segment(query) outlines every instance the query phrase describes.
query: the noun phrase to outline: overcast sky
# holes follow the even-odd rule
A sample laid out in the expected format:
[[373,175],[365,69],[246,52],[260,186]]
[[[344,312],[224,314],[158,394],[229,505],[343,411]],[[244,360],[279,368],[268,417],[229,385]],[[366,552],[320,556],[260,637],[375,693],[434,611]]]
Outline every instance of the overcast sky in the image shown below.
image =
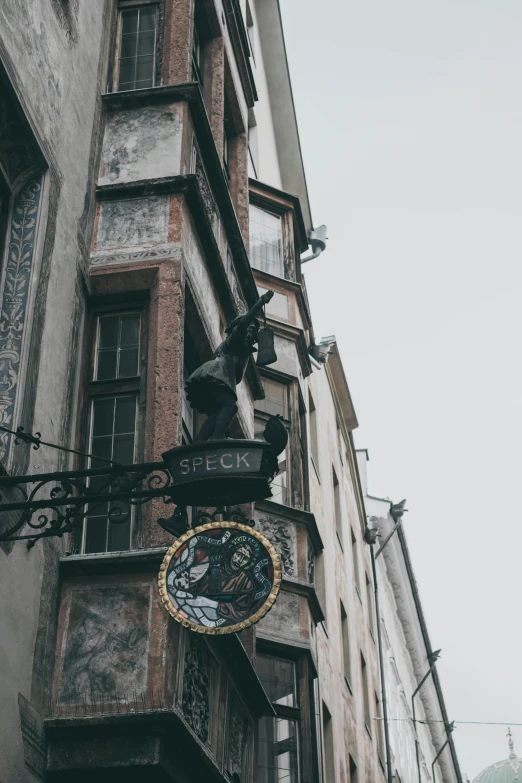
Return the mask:
[[[508,0],[280,0],[314,222],[328,225],[329,244],[323,256],[305,267],[316,335],[336,334],[359,420],[356,445],[370,449],[369,491],[396,500],[407,497],[406,529],[433,646],[442,648],[439,671],[451,720],[522,722],[520,585],[522,558],[520,496],[522,425],[522,263],[522,2]],[[454,735],[462,771],[473,778],[481,769],[509,755],[503,726],[459,726]],[[522,726],[513,728],[515,749],[522,757]]]

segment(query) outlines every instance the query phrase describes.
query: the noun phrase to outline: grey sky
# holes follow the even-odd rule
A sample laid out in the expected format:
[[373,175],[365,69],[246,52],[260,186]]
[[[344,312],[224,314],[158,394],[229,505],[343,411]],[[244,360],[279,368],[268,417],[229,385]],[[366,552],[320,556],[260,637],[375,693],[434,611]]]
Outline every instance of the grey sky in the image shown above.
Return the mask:
[[[439,669],[450,719],[522,722],[520,583],[522,552],[519,487],[522,470],[521,271],[522,153],[522,2],[514,0],[357,0],[280,0],[314,221],[328,224],[328,252],[305,268],[317,334],[337,335],[360,424],[356,446],[370,448],[370,492],[409,501],[406,527],[433,646],[443,648]],[[458,727],[455,736],[461,767],[471,778],[486,766],[508,755],[505,727]],[[513,727],[515,748],[522,757],[522,727]]]

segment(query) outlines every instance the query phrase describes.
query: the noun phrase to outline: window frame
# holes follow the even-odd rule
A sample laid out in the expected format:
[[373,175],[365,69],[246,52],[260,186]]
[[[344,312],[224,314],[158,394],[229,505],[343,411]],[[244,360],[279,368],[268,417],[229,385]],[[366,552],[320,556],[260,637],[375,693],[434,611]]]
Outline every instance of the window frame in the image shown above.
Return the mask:
[[368,672],[368,665],[361,650],[360,654],[361,676],[361,682],[363,693],[363,714],[365,727],[370,737],[372,737],[371,724],[370,692],[370,686]]
[[[303,430],[303,424],[306,414],[298,379],[292,376],[264,367],[260,374],[262,382],[266,380],[283,385],[286,390],[284,423],[288,433],[288,443],[286,448],[287,464],[286,470],[287,476],[287,501],[282,504],[292,508],[303,508],[308,511],[309,503],[309,498],[307,446],[307,432]],[[254,401],[254,419],[268,421],[272,413],[264,411],[258,407],[259,403],[263,404],[263,400]]]
[[204,85],[204,41],[201,33],[200,26],[195,8],[192,37],[192,47],[191,51],[192,65],[192,73],[193,81],[197,81],[202,89]]
[[[163,17],[163,0],[122,0],[118,4],[114,39],[112,73],[111,84],[112,92],[121,92],[132,91],[142,89],[151,89],[157,86],[161,79],[160,75],[161,71],[161,21]],[[120,57],[122,42],[123,14],[129,11],[139,10],[148,7],[155,7],[154,45],[152,69],[152,83],[149,87],[127,88],[123,90],[119,87],[120,75]]]
[[350,645],[350,632],[347,612],[342,600],[340,598],[340,624],[343,660],[343,672],[345,681],[351,694],[353,693],[351,684],[352,676],[352,659]]
[[342,551],[344,551],[343,534],[343,520],[341,496],[341,487],[334,464],[332,467],[332,480],[333,492],[334,506],[335,526],[337,539]]
[[365,583],[367,603],[368,615],[368,628],[372,639],[375,643],[375,623],[376,621],[374,615],[374,600],[373,587],[372,582],[369,576],[367,571],[365,569]]
[[[117,297],[111,296],[112,302],[107,302],[105,297],[96,297],[92,302],[86,320],[86,335],[85,354],[90,359],[86,363],[79,420],[80,428],[80,441],[86,453],[91,453],[94,403],[96,400],[135,396],[136,402],[136,412],[134,436],[134,463],[140,462],[143,457],[145,429],[148,339],[148,297],[137,295],[131,297],[124,295]],[[126,378],[95,380],[100,323],[100,319],[105,316],[130,314],[138,313],[140,317],[140,338],[138,354],[138,375]],[[140,507],[132,506],[129,539],[129,551],[133,549],[140,526]],[[85,555],[100,554],[85,551],[88,521],[85,517],[76,542],[79,550],[78,554]],[[83,467],[90,467],[92,457],[85,457]]]
[[[301,688],[299,659],[286,655],[280,650],[271,648],[266,650],[264,647],[257,651],[257,660],[262,657],[272,659],[284,661],[293,664],[294,681],[295,707],[278,704],[271,701],[276,716],[261,718],[258,724],[258,744],[259,742],[259,729],[261,724],[261,720],[286,720],[295,724],[296,749],[297,772],[296,779],[296,783],[301,783],[302,777],[302,762],[301,755],[302,739],[301,735],[302,727],[302,707],[300,695]],[[257,673],[262,685],[263,680]]]
[[[260,375],[262,384],[266,380],[284,387],[284,395],[283,410],[284,414],[282,418],[288,433],[288,442],[286,448],[286,484],[285,488],[286,499],[280,505],[292,506],[293,497],[292,488],[292,473],[291,444],[292,422],[290,400],[291,382],[275,373],[263,371]],[[264,400],[254,400],[254,422],[258,421],[267,422],[274,414],[263,410],[258,407],[259,403],[263,404]],[[278,503],[279,501],[271,498],[272,502]]]
[[308,390],[308,400],[309,428],[308,426],[310,437],[310,458],[317,478],[320,484],[319,457],[319,446],[317,420],[317,410],[310,390]]
[[350,526],[351,536],[351,548],[354,584],[357,595],[362,605],[361,587],[360,582],[360,570],[359,555],[357,537],[354,531],[353,525]]

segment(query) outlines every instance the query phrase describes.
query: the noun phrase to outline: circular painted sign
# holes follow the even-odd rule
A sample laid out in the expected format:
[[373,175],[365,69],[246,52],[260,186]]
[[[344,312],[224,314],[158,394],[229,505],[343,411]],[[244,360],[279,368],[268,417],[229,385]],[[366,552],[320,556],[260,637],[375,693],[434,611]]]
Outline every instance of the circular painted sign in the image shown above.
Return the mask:
[[159,574],[159,590],[163,603],[171,615],[184,626],[201,633],[222,634],[238,632],[258,622],[269,611],[276,599],[281,585],[281,564],[277,552],[268,539],[255,529],[235,522],[220,521],[206,524],[190,530],[174,542],[165,555]]

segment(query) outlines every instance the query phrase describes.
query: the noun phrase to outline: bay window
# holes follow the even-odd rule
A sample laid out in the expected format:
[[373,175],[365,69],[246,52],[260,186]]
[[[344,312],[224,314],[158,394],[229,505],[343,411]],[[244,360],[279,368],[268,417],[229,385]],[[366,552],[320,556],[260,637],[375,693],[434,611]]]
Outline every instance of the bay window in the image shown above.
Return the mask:
[[296,665],[294,661],[272,656],[257,654],[257,674],[276,712],[276,717],[262,717],[259,722],[258,745],[258,757],[256,775],[256,783],[300,783],[298,741],[300,711],[298,701],[296,677]]

